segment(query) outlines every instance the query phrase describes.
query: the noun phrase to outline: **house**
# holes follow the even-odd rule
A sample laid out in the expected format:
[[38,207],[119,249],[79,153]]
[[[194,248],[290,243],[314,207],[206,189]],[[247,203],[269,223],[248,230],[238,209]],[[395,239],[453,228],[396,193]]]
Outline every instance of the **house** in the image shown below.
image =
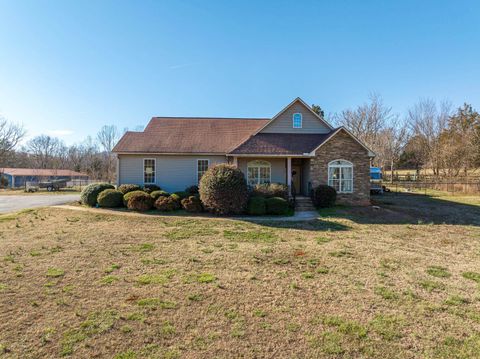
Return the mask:
[[72,180],[88,180],[89,176],[86,174],[70,170],[62,169],[43,169],[21,168],[0,168],[0,176],[7,180],[8,183],[6,187],[13,188],[24,187],[26,182],[37,182],[53,180],[64,179],[69,181]]
[[341,201],[360,204],[368,204],[370,193],[370,160],[375,154],[343,127],[334,128],[298,97],[272,118],[249,118],[153,117],[143,132],[126,132],[113,149],[117,156],[117,184],[131,183],[140,185],[153,183],[170,192],[182,190],[189,186],[197,183],[209,166],[220,163],[230,163],[241,169],[245,176],[249,185],[278,182],[289,185],[290,191],[300,195],[308,195],[313,188],[321,184],[327,184],[335,188]]

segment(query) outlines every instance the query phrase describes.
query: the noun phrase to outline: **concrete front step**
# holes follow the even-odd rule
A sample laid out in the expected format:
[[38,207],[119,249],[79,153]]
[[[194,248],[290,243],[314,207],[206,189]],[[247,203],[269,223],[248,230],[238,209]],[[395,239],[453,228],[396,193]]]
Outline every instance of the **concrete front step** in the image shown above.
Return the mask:
[[295,202],[295,211],[298,212],[315,212],[316,210],[310,198],[308,197],[300,196],[302,197],[296,197]]

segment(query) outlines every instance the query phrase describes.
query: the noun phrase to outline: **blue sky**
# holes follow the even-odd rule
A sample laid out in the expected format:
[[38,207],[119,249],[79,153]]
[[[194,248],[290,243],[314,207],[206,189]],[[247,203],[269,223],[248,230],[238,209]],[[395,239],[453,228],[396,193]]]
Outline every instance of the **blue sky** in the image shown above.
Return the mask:
[[422,96],[438,100],[448,99],[456,106],[466,101],[480,109],[480,1],[385,1],[206,1],[40,1],[0,0],[0,114],[12,121],[24,124],[30,136],[42,133],[58,135],[68,143],[80,141],[89,134],[93,136],[103,124],[114,124],[121,128],[145,125],[152,116],[204,116],[271,117],[298,95],[309,103],[320,104],[327,114],[360,104],[374,91],[382,95],[386,103],[401,114]]

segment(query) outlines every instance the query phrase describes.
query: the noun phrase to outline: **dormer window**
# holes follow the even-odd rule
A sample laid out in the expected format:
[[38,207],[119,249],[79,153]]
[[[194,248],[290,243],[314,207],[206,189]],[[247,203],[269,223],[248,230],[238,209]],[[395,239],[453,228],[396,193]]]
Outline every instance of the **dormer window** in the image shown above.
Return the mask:
[[293,116],[293,128],[302,128],[302,114],[300,113],[294,113]]

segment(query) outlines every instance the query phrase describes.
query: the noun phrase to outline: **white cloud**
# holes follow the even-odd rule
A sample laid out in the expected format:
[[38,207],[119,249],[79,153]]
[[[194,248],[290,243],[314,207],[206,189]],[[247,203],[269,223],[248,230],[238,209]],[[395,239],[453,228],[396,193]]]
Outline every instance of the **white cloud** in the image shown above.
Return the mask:
[[53,130],[49,131],[49,134],[53,136],[57,136],[60,137],[72,135],[74,132],[72,130],[68,130],[64,129],[65,130],[60,129],[58,130]]

